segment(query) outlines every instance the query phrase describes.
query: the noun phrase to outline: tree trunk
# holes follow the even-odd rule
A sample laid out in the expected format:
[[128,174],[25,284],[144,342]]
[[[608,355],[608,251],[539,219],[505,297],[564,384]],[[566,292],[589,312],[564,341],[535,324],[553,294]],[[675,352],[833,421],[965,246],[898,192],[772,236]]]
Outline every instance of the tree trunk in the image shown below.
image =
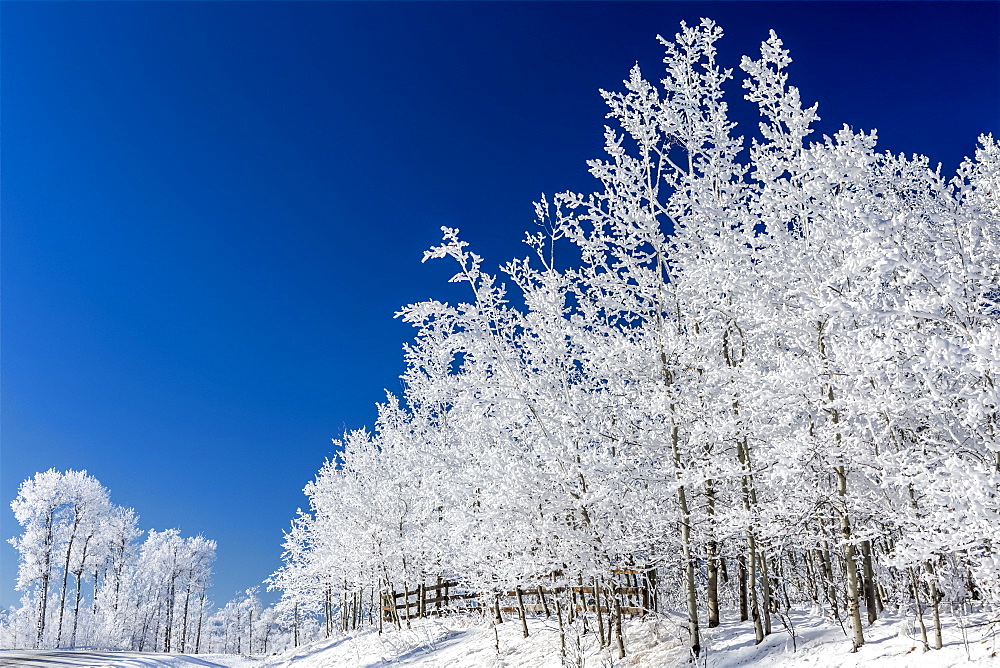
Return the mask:
[[598,627],[599,646],[603,647],[610,644],[610,638],[606,636],[604,620],[601,610],[601,586],[599,581],[596,577],[593,581],[593,588],[595,611]]
[[204,609],[206,593],[202,593],[201,597],[198,621],[196,638],[195,651],[196,654],[200,653],[200,646]]
[[738,566],[740,621],[743,622],[749,620],[748,599],[748,575],[746,565],[746,559],[744,555],[739,555],[737,559]]
[[294,643],[294,647],[299,647],[299,624],[298,607],[298,603],[296,602],[293,607],[293,621]]
[[[330,586],[329,585],[325,587],[324,593],[325,595],[324,603],[325,625],[325,637],[330,638],[332,635],[332,595]],[[409,621],[408,608],[407,610],[407,614],[408,628],[409,626]]]
[[[685,564],[685,586],[686,590],[689,631],[690,653],[695,657],[700,656],[700,635],[697,605],[697,592],[695,584],[695,568],[691,543],[691,519],[684,485],[679,485],[677,491],[679,508],[681,513],[680,524],[682,551],[682,557]],[[675,468],[677,476],[681,477],[679,445],[679,428],[675,423],[671,428],[671,442]]]
[[39,594],[39,605],[37,625],[37,634],[34,648],[38,649],[42,643],[45,628],[45,624],[47,600],[48,587],[50,576],[49,564],[46,564],[42,579],[42,583]]
[[175,589],[174,580],[172,579],[167,590],[165,623],[163,649],[164,652],[170,652],[172,648],[173,613],[174,609]]
[[919,590],[919,583],[914,572],[910,570],[912,589],[915,605],[916,617],[920,631],[924,652],[929,651],[929,646],[926,627],[923,616],[923,612]]
[[747,540],[748,548],[747,562],[749,571],[748,574],[748,584],[750,615],[753,622],[755,633],[755,644],[762,642],[765,636],[761,618],[760,605],[758,600],[756,584],[757,574],[757,563],[756,542],[753,530],[748,530]]
[[929,597],[931,605],[932,615],[934,626],[934,649],[941,649],[943,645],[942,638],[942,631],[940,618],[939,603],[940,598],[934,577],[934,571],[931,563],[928,561],[924,563],[925,571],[931,576],[928,580]]
[[73,622],[71,634],[70,645],[75,648],[78,623],[78,617],[81,600],[82,590],[82,569],[74,573],[76,590],[75,593],[75,597],[73,617]]
[[[760,607],[758,602],[756,585],[758,561],[757,554],[756,537],[752,519],[750,519],[746,528],[747,554],[745,564],[748,568],[746,588],[749,593],[749,599],[750,617],[754,623],[756,645],[763,641],[765,634],[761,620]],[[742,497],[744,508],[752,518],[753,504],[750,482],[750,466],[748,449],[745,437],[737,446],[737,451],[739,462],[743,471],[741,478]]]
[[622,626],[622,613],[620,603],[617,596],[613,595],[614,605],[614,628],[616,639],[617,658],[622,660],[625,656],[624,640]]
[[565,628],[564,626],[560,600],[558,592],[555,592],[555,602],[556,614],[559,627],[560,649],[561,656],[564,662],[566,658],[566,647]]
[[[718,546],[716,540],[712,539],[707,542],[706,548],[707,570],[707,596],[708,624],[709,628],[719,627],[720,622],[720,616],[718,590],[718,578],[719,574],[718,563]],[[707,480],[706,485],[707,513],[712,523],[714,524],[715,506],[715,495],[712,480]],[[714,536],[714,526],[712,528]]]
[[762,593],[763,600],[760,607],[763,619],[764,632],[765,636],[770,635],[772,631],[771,618],[771,612],[773,608],[773,598],[771,584],[771,580],[768,565],[768,561],[765,554],[762,551],[759,555],[760,562]]
[[821,578],[819,574],[821,569],[816,561],[822,558],[818,556],[819,550],[813,549],[807,549],[803,558],[806,570],[806,577],[809,584],[810,596],[814,604],[818,607],[820,603],[820,596]]
[[860,544],[862,559],[863,584],[868,624],[871,625],[877,620],[878,609],[876,587],[874,577],[871,544],[869,540],[863,540]]
[[[836,620],[840,621],[840,610],[833,572],[833,561],[828,541],[824,539],[822,549],[820,552],[826,584],[826,595],[831,606],[831,610]],[[821,528],[825,534],[826,530],[821,521]]]
[[[92,613],[96,616],[98,608],[99,581],[99,571],[95,568],[93,575],[94,578],[93,583],[93,592],[92,609]],[[105,574],[107,572],[105,569]]]
[[38,649],[42,643],[46,624],[48,589],[50,581],[53,550],[53,539],[52,526],[54,519],[54,510],[50,510],[46,518],[46,535],[43,543],[44,551],[44,562],[42,572],[42,581],[40,589],[38,618],[36,627],[37,631],[34,648]]
[[62,642],[62,632],[64,615],[67,584],[68,577],[70,572],[69,568],[72,548],[75,537],[75,525],[74,530],[70,537],[67,545],[65,561],[63,571],[62,583],[60,597],[60,606],[57,631],[57,646],[61,646]]
[[189,580],[185,593],[185,597],[183,615],[181,640],[180,645],[180,651],[183,655],[186,649],[186,641],[188,633],[188,621],[189,603],[191,591],[191,584]]
[[[857,651],[864,643],[863,629],[860,615],[859,594],[859,581],[856,561],[856,549],[852,541],[850,523],[846,503],[841,510],[841,537],[844,542],[844,550],[845,571],[847,583],[847,611],[851,626],[853,651]],[[838,494],[842,499],[846,497],[847,487],[847,479],[845,467],[841,465],[835,468],[838,487]]]

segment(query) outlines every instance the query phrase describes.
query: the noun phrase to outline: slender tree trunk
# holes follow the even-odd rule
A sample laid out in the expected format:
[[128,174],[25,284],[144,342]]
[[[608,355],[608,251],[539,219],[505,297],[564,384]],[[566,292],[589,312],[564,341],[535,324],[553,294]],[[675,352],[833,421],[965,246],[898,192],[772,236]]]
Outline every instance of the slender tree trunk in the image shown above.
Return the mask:
[[921,635],[921,639],[924,651],[929,651],[929,646],[926,627],[923,616],[922,604],[920,599],[919,584],[916,576],[912,570],[910,571],[912,590],[915,604],[916,616]]
[[[709,628],[719,627],[720,621],[720,616],[718,590],[718,546],[716,540],[712,539],[707,542],[706,548],[707,570],[707,596],[708,624]],[[707,480],[706,485],[707,513],[713,526],[711,528],[714,536],[715,498],[714,488],[711,480]]]
[[183,613],[182,632],[180,646],[180,651],[183,655],[186,649],[186,643],[188,632],[188,623],[189,603],[191,591],[190,579],[186,587]]
[[354,613],[352,617],[352,629],[356,631],[362,621],[363,603],[363,589],[360,588],[356,591],[355,596]]
[[783,598],[785,612],[791,610],[791,602],[788,593],[788,586],[790,579],[797,590],[800,590],[792,552],[787,552],[788,562],[787,568],[780,557],[774,562],[775,578],[775,583],[780,587],[780,591]]
[[37,634],[34,648],[38,649],[42,644],[45,627],[46,611],[48,592],[48,588],[50,576],[49,564],[47,562],[43,573],[42,582],[39,593],[39,604],[37,626]]
[[598,628],[599,645],[602,647],[610,644],[610,638],[606,636],[604,620],[601,610],[601,585],[599,579],[595,577],[593,581],[593,587],[595,610]]
[[54,509],[50,509],[45,521],[46,535],[43,543],[44,553],[44,561],[42,571],[42,581],[40,587],[38,617],[36,626],[37,634],[35,639],[34,648],[37,649],[42,645],[46,622],[48,590],[50,582],[53,551],[53,540],[52,525],[54,521]]
[[167,592],[163,651],[169,653],[172,648],[173,617],[175,598],[175,590],[174,579],[171,579]]
[[941,649],[943,645],[939,606],[939,600],[940,598],[934,577],[934,571],[931,563],[928,561],[924,563],[925,571],[931,576],[928,580],[928,587],[934,627],[934,649]]
[[298,606],[298,602],[295,602],[293,608],[293,623],[294,643],[294,647],[299,647],[299,623]]
[[757,575],[757,566],[758,562],[756,550],[756,543],[754,532],[750,529],[747,536],[748,552],[746,560],[749,569],[748,576],[749,605],[751,619],[754,625],[756,644],[762,642],[765,636],[764,629],[762,624],[760,606],[758,599],[756,583]]
[[82,570],[74,572],[76,590],[75,595],[72,630],[70,643],[72,647],[76,647],[76,639],[78,624],[78,616],[80,607],[82,591]]
[[[841,512],[841,521],[840,525],[841,537],[844,542],[844,560],[847,588],[847,610],[852,632],[853,651],[857,651],[865,642],[860,614],[859,597],[859,581],[856,560],[856,549],[852,539],[850,522],[846,505]],[[837,479],[838,496],[845,499],[847,491],[847,479],[845,467],[841,465],[835,468]]]
[[771,618],[771,612],[773,608],[773,599],[768,562],[765,554],[762,551],[759,555],[760,563],[760,576],[763,602],[760,607],[763,619],[764,632],[765,636],[770,635],[772,631]]
[[[824,540],[822,549],[820,553],[826,585],[826,593],[834,618],[839,621],[841,617],[833,571],[833,560],[828,540]],[[821,521],[821,528],[825,535],[826,530]]]
[[[325,597],[324,603],[325,625],[325,637],[330,638],[332,635],[332,595],[330,585],[326,586],[324,591]],[[407,619],[409,627],[409,624],[408,608],[407,610]]]
[[864,596],[866,604],[867,619],[869,625],[874,624],[877,619],[878,608],[872,556],[871,544],[869,540],[863,540],[860,544],[862,559],[862,565]]
[[622,624],[622,612],[620,602],[617,595],[613,595],[614,607],[614,628],[616,639],[617,658],[622,660],[625,656],[625,651]]
[[653,613],[658,612],[658,569],[655,568],[648,571],[647,576],[649,595],[651,599]]
[[[761,613],[758,601],[756,584],[758,563],[756,539],[753,519],[749,519],[746,530],[747,552],[745,563],[748,568],[746,589],[749,593],[750,616],[754,624],[756,644],[762,642],[765,636],[764,628],[761,621]],[[753,499],[750,486],[750,466],[748,449],[745,437],[737,446],[739,462],[744,473],[741,477],[742,497],[744,508],[749,515],[753,513]]]
[[744,555],[739,555],[737,559],[738,567],[739,593],[740,621],[743,622],[749,620],[748,599],[748,576],[746,564],[746,559]]
[[813,549],[809,549],[804,553],[803,560],[805,565],[807,582],[808,582],[810,596],[814,604],[818,607],[820,603],[820,578],[818,571],[820,570],[817,564],[818,555],[818,550]]
[[206,594],[203,592],[200,598],[200,604],[195,647],[195,654],[200,653],[200,646],[204,611]]
[[[684,485],[679,485],[677,491],[679,508],[681,513],[680,524],[682,551],[682,556],[685,566],[685,584],[686,592],[691,654],[695,657],[700,656],[700,635],[697,604],[697,592],[695,584],[695,568],[691,542],[691,519]],[[681,477],[679,443],[679,428],[675,423],[671,428],[671,442],[673,458],[677,476]]]
[[[100,589],[99,586],[99,571],[95,568],[93,575],[93,591],[92,610],[92,614],[96,616],[98,609],[98,597]],[[105,569],[105,575],[107,572]]]
[[556,614],[559,627],[560,647],[560,652],[564,662],[566,658],[566,645],[565,628],[564,626],[559,594],[555,592],[555,602]]
[[68,577],[70,572],[69,568],[72,548],[75,538],[75,530],[76,526],[74,524],[74,530],[70,537],[67,545],[65,561],[63,571],[62,583],[60,597],[60,606],[57,631],[57,646],[61,646],[62,642],[62,633],[65,608],[67,583]]
[[[494,594],[494,619],[495,625],[503,623],[503,619],[502,614],[500,603],[500,596],[499,592]],[[409,626],[409,620],[408,623]]]

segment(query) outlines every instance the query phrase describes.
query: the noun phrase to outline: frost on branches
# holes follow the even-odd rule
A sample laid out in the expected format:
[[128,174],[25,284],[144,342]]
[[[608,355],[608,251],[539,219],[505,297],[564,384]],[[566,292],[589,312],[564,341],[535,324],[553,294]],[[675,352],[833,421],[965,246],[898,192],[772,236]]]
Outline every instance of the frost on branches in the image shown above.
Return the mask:
[[615,126],[606,128],[606,158],[589,163],[599,185],[592,194],[562,193],[535,205],[543,232],[527,236],[531,257],[512,261],[493,276],[453,229],[425,257],[453,261],[470,301],[454,305],[433,301],[408,306],[398,315],[417,329],[406,351],[405,391],[381,404],[375,428],[346,433],[340,454],[305,488],[312,504],[286,535],[286,565],[272,579],[296,615],[320,614],[330,634],[337,609],[362,601],[361,621],[378,617],[377,592],[406,589],[444,576],[480,592],[594,582],[618,569],[641,570],[656,588],[651,607],[686,611],[692,653],[700,652],[700,625],[717,626],[723,617],[744,619],[760,641],[792,605],[813,603],[844,623],[855,649],[865,642],[865,626],[886,609],[904,608],[919,616],[926,646],[940,646],[939,613],[945,603],[1000,609],[1000,148],[990,135],[951,179],[930,168],[925,157],[878,153],[875,134],[844,128],[831,137],[810,137],[817,114],[787,82],[788,53],[772,32],[757,60],[743,58],[745,98],[760,110],[759,135],[748,143],[734,134],[722,90],[734,73],[715,62],[719,27],[707,19],[664,42],[666,75],[656,84],[633,68],[622,92],[602,92]]

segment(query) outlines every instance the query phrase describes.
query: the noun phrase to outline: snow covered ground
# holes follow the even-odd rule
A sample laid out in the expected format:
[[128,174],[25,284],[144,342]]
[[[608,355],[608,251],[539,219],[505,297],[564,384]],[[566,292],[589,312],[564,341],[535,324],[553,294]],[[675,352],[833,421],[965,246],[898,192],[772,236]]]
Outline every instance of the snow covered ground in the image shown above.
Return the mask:
[[[280,656],[254,658],[222,655],[175,655],[80,651],[0,651],[0,666],[87,666],[91,668],[375,668],[381,666],[422,668],[562,668],[556,624],[542,620],[530,620],[530,638],[522,638],[518,622],[508,621],[494,629],[471,618],[416,621],[410,630],[364,631],[304,646]],[[881,668],[943,668],[1000,666],[1000,621],[977,613],[961,619],[945,618],[944,649],[923,652],[914,618],[889,614],[865,631],[867,643],[859,652],[851,654],[849,641],[838,625],[813,612],[799,610],[788,617],[796,640],[775,617],[775,632],[756,647],[751,625],[729,622],[716,629],[703,629],[704,650],[696,665],[714,668],[734,668],[744,666],[831,668],[874,666]],[[608,651],[594,647],[594,633],[583,636],[572,634],[567,637],[569,665],[599,668],[666,668],[687,664],[687,652],[683,641],[686,634],[681,617],[670,616],[630,622],[626,628],[628,657],[615,661]]]
[[[727,623],[716,629],[703,629],[705,649],[697,665],[718,668],[753,666],[832,668],[875,666],[879,668],[948,668],[954,666],[1000,666],[1000,620],[989,624],[982,614],[964,618],[965,634],[955,618],[946,619],[943,649],[923,653],[914,618],[887,616],[866,630],[867,643],[858,653],[850,653],[850,642],[838,625],[814,612],[792,612],[789,621],[795,633],[795,642],[776,617],[775,632],[756,647],[750,624]],[[518,622],[507,622],[500,626],[496,637],[492,628],[468,621],[447,619],[442,621],[424,620],[407,630],[384,632],[365,631],[342,638],[319,642],[264,662],[270,668],[373,668],[386,665],[426,668],[562,668],[556,624],[533,619],[529,639],[522,638]],[[626,629],[628,657],[614,661],[607,650],[601,651],[593,646],[593,635],[568,638],[570,659],[583,658],[571,665],[624,668],[629,667],[666,668],[687,663],[687,652],[682,641],[686,634],[679,617],[663,617],[655,620],[633,621]]]
[[0,667],[39,668],[85,667],[94,668],[256,668],[262,665],[263,660],[231,655],[192,655],[109,651],[80,649],[75,650],[60,649],[56,650],[0,650]]

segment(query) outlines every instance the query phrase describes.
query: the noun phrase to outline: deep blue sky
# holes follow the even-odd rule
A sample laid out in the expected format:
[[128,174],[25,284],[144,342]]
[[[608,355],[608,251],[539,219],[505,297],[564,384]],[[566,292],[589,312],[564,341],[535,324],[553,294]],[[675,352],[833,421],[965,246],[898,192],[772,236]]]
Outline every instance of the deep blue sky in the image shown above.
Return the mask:
[[[0,3],[0,184],[2,191],[2,448],[0,538],[19,533],[8,504],[21,480],[49,467],[87,469],[111,490],[114,502],[136,508],[144,528],[176,528],[219,541],[214,598],[221,603],[279,567],[281,532],[305,498],[300,490],[333,451],[330,439],[371,422],[384,388],[399,390],[402,345],[411,332],[391,316],[400,305],[432,297],[456,299],[447,263],[420,264],[422,250],[438,240],[440,225],[456,226],[493,265],[523,251],[519,241],[532,225],[532,201],[542,192],[592,188],[584,161],[601,155],[604,108],[597,89],[616,89],[637,60],[648,77],[658,77],[662,52],[654,35],[676,33],[678,21],[714,17],[726,31],[720,57],[733,68],[775,28],[793,54],[792,77],[807,103],[820,101],[821,129],[878,128],[883,148],[924,154],[951,172],[982,132],[1000,133],[1000,3],[602,3]],[[12,605],[16,553],[5,543],[0,548],[0,605]],[[740,133],[756,131],[751,107],[739,105]]]

